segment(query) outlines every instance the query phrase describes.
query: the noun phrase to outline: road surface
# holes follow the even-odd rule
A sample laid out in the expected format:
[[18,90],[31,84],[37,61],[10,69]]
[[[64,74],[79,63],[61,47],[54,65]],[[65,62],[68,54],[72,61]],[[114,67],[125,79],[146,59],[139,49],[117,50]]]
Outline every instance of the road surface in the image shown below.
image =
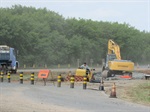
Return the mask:
[[70,88],[69,83],[62,83],[62,85],[59,89],[56,85],[54,86],[52,82],[47,82],[47,86],[43,86],[43,83],[39,82],[36,83],[36,85],[32,85],[31,86],[29,82],[24,82],[24,84],[19,84],[19,82],[10,82],[12,83],[2,82],[4,83],[0,83],[0,112],[150,112],[150,107],[137,104],[131,103],[115,98],[111,98],[102,91],[94,90],[89,88],[85,90],[82,89],[82,85],[75,85],[75,88]]

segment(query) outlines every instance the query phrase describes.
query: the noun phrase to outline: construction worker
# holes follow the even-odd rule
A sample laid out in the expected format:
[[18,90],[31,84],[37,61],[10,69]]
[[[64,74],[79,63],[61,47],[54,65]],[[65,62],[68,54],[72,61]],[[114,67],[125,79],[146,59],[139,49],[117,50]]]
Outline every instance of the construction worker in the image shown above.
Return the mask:
[[79,67],[82,69],[89,69],[90,71],[90,69],[86,63],[86,61],[84,64]]
[[78,68],[82,69],[86,69],[86,72],[89,73],[90,73],[90,69],[86,63],[85,61],[83,64],[84,65],[82,65]]

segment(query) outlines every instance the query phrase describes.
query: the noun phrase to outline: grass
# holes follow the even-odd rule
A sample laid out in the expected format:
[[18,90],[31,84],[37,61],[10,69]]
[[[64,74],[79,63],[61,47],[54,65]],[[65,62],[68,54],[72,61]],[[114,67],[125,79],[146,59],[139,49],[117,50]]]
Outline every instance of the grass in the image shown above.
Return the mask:
[[134,85],[136,86],[130,87],[132,88],[128,90],[126,94],[127,96],[125,97],[133,101],[134,102],[142,104],[149,105],[150,107],[150,82],[146,81],[146,82],[139,84]]

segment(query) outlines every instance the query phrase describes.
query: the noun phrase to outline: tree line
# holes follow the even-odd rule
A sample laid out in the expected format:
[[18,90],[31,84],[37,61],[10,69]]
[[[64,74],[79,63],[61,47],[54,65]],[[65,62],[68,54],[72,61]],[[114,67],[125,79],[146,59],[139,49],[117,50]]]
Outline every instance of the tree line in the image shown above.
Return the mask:
[[75,65],[78,58],[82,62],[90,63],[91,58],[96,65],[97,63],[101,64],[101,60],[106,57],[107,51],[108,40],[111,39],[113,40],[120,46],[122,59],[131,60],[136,63],[148,63],[150,60],[150,32],[140,31],[126,23],[122,24],[116,22],[112,22],[94,21],[90,19],[86,19],[78,18],[80,19],[72,18],[65,18],[61,15],[53,11],[42,8],[37,9],[33,7],[28,7],[19,5],[15,5],[9,8],[0,8],[0,15],[1,13],[0,22],[0,44],[4,45],[4,44],[15,48],[19,51],[18,58],[20,64],[45,64],[49,65],[64,64],[71,64]]

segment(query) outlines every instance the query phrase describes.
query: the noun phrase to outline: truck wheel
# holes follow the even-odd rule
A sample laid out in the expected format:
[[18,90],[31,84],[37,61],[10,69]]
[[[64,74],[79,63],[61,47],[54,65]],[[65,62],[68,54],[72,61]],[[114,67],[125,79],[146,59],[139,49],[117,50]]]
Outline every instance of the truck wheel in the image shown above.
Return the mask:
[[14,70],[14,74],[18,73],[17,72],[17,70]]
[[14,75],[15,74],[17,73],[18,66],[18,63],[16,63],[16,68],[17,69],[13,70]]
[[17,72],[17,70],[11,70],[11,73],[16,74]]

